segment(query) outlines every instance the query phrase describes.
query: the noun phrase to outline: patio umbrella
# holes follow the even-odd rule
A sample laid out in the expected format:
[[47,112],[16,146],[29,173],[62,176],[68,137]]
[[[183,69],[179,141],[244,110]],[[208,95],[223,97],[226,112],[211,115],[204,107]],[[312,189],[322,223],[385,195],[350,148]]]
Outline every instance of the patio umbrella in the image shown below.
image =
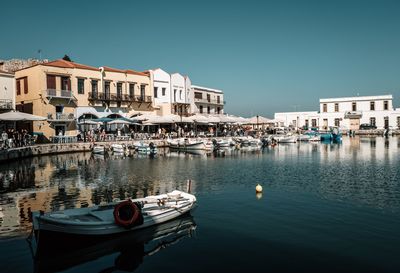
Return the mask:
[[110,125],[113,124],[132,124],[132,122],[127,120],[121,119],[116,119],[107,123]]
[[47,119],[47,118],[30,114],[17,111],[11,111],[1,114],[0,115],[0,120],[5,121],[42,121]]
[[84,120],[82,121],[81,121],[77,124],[80,125],[96,125],[100,123],[100,122],[95,121],[91,120]]

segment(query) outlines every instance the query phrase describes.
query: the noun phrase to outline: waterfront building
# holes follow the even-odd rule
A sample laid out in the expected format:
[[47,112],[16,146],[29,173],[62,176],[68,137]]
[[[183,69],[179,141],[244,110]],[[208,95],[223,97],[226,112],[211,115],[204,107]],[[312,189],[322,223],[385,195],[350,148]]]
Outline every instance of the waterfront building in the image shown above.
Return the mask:
[[224,114],[224,95],[222,90],[215,89],[194,85],[192,85],[193,100],[191,102],[192,113],[209,114]]
[[14,73],[11,73],[0,70],[0,113],[7,112],[11,110],[15,109],[15,80]]
[[34,132],[41,132],[47,137],[60,134],[73,135],[77,133],[76,121],[82,118],[119,117],[130,117],[140,113],[153,111],[153,101],[151,92],[152,88],[150,78],[148,74],[131,70],[124,70],[107,67],[93,67],[61,59],[50,62],[36,65],[16,71],[16,99],[17,109],[24,112],[47,117],[47,122],[32,122],[29,129]]
[[186,90],[187,88],[186,80],[187,78],[190,83],[190,79],[178,73],[175,73],[171,74],[171,95],[172,109],[172,113],[175,114],[183,116],[187,116],[189,113],[190,105],[188,102],[188,98]]
[[284,121],[285,126],[290,126],[296,128],[307,127],[317,127],[320,129],[326,129],[330,127],[335,126],[350,130],[358,130],[361,124],[369,124],[377,127],[377,129],[392,128],[399,128],[400,124],[400,111],[393,108],[393,95],[379,95],[377,96],[362,96],[352,97],[332,98],[320,99],[319,111],[299,112],[275,113],[275,118]]

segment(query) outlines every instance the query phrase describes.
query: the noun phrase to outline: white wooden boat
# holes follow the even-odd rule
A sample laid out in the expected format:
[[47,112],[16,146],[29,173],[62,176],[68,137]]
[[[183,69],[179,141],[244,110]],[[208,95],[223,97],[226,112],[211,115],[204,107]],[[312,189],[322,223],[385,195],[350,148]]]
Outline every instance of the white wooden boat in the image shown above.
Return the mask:
[[283,136],[278,138],[277,139],[278,143],[296,143],[297,141],[297,137],[295,136]]
[[125,151],[125,147],[121,144],[119,144],[115,143],[111,145],[111,148],[114,153],[124,153]]
[[179,139],[175,140],[170,140],[168,141],[169,145],[170,148],[180,150],[186,151],[189,150],[206,150],[206,146],[204,142],[202,141],[192,141],[188,139]]
[[113,203],[85,208],[69,209],[62,211],[50,212],[46,213],[36,212],[32,212],[33,224],[33,229],[37,238],[40,234],[48,232],[53,233],[83,235],[93,236],[100,235],[105,235],[121,233],[143,228],[162,223],[180,216],[190,211],[196,205],[196,197],[188,193],[176,190],[170,193]]
[[95,154],[105,154],[105,148],[104,146],[96,145],[95,145],[92,150],[92,153]]
[[135,149],[139,152],[137,153],[148,154],[157,154],[157,146],[152,142],[149,144],[145,143],[141,141],[140,142],[136,142],[134,143]]

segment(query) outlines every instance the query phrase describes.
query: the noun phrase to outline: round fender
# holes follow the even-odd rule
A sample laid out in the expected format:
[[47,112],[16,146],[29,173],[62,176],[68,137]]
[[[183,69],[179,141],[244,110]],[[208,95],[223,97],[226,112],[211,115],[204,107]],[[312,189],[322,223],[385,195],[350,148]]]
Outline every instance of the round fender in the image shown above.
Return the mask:
[[129,228],[133,226],[138,219],[140,214],[140,210],[135,203],[134,204],[131,200],[128,200],[121,202],[115,206],[113,213],[115,222],[117,225]]

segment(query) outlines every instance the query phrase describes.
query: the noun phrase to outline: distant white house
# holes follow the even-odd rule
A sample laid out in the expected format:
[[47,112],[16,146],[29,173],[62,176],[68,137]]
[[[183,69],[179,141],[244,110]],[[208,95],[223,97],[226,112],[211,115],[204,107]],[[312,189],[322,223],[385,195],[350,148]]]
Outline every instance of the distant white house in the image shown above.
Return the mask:
[[319,111],[305,112],[297,112],[275,113],[275,118],[284,121],[285,126],[291,126],[296,128],[303,127],[316,127],[323,129],[333,126],[338,126],[345,129],[359,130],[361,124],[368,124],[375,125],[378,129],[389,128],[400,128],[400,109],[394,109],[392,103],[393,99],[393,95],[379,95],[377,96],[364,96],[352,97],[332,98],[320,99],[320,107]]
[[15,86],[15,77],[13,73],[11,73],[0,70],[0,112],[4,112],[9,111],[13,109],[15,109],[15,101],[16,93]]
[[190,79],[187,77],[185,77],[178,73],[173,73],[175,74],[171,74],[171,93],[172,113],[175,114],[181,114],[186,115],[189,113],[190,105],[188,102],[187,93],[187,86],[186,79],[189,79],[188,85],[190,83]]
[[193,100],[191,103],[191,108],[193,109],[193,113],[214,114],[224,114],[224,95],[222,90],[199,86],[193,85],[192,84]]

